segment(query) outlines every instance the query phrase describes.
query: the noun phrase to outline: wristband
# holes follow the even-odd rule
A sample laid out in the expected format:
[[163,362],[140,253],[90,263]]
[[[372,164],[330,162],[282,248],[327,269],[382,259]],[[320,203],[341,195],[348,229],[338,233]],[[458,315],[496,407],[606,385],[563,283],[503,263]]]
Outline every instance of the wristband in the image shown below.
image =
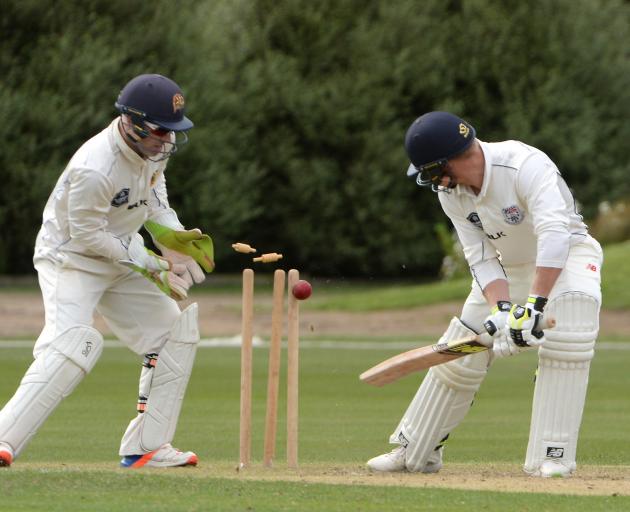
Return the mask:
[[534,310],[542,313],[548,301],[549,300],[545,297],[534,295],[529,295],[527,302],[528,304],[532,304]]

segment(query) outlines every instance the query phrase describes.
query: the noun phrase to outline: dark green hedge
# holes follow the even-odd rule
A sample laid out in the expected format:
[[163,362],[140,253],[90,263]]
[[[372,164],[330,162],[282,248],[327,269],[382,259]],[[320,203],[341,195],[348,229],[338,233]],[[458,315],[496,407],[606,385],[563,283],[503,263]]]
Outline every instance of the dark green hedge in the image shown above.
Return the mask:
[[435,197],[405,179],[406,160],[402,146],[405,129],[420,113],[435,109],[453,110],[473,122],[482,140],[521,139],[546,151],[557,162],[589,217],[601,201],[628,194],[630,119],[629,6],[620,0],[460,1],[275,0],[85,1],[6,0],[0,13],[0,70],[0,133],[3,141],[0,163],[4,186],[0,190],[0,273],[29,273],[34,239],[49,191],[74,150],[115,116],[113,103],[123,83],[140,72],[158,72],[173,77],[186,92],[189,115],[196,124],[189,145],[171,161],[168,177],[171,200],[186,225],[203,227],[215,238],[219,271],[235,271],[247,260],[231,251],[232,241],[247,241],[263,252],[284,252],[286,265],[321,275],[368,276],[436,276],[443,256],[433,226],[443,219]]

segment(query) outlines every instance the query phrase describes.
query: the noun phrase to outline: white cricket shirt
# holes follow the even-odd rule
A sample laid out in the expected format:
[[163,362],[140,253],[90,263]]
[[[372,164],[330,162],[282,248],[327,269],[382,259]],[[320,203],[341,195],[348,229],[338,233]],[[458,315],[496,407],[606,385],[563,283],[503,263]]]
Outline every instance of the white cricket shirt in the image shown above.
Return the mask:
[[86,268],[86,259],[111,260],[116,261],[127,258],[127,246],[131,236],[138,232],[148,218],[177,229],[182,228],[174,211],[169,207],[164,174],[167,161],[154,162],[143,159],[126,144],[118,128],[120,118],[116,118],[107,128],[83,144],[73,156],[58,180],[48,200],[43,213],[43,222],[37,237],[34,260],[46,259],[81,268]]
[[506,278],[502,265],[508,266],[532,263],[538,266],[562,268],[567,258],[570,247],[585,240],[588,234],[586,226],[577,212],[574,198],[556,166],[546,154],[535,148],[518,141],[487,143],[479,141],[485,160],[483,184],[479,195],[475,195],[469,187],[459,185],[450,193],[438,193],[442,208],[454,224],[472,273],[482,289],[493,280]]

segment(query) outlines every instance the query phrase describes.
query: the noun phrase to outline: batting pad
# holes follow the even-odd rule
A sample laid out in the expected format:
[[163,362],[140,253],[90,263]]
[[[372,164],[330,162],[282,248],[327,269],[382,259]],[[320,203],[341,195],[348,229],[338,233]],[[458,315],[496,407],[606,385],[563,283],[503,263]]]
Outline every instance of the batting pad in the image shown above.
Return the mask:
[[103,347],[103,338],[99,332],[88,326],[76,326],[65,331],[52,341],[46,349],[33,362],[24,376],[15,394],[0,412],[0,441],[10,444],[16,458],[42,424],[62,400],[70,394],[86,374],[90,372],[100,357]]
[[173,327],[167,340],[160,352],[152,376],[144,413],[138,415],[129,425],[121,443],[120,456],[133,455],[154,450],[173,440],[186,389],[192,369],[197,347],[200,337],[198,327],[198,306],[194,302],[183,311]]
[[[448,363],[432,367],[427,374],[390,441],[406,445],[406,466],[409,471],[423,471],[431,455],[438,449],[442,441],[463,419],[472,405],[473,398],[486,374],[489,363],[489,352],[485,351],[458,359]],[[454,317],[445,333],[439,341],[446,342],[476,334],[458,319]]]
[[595,298],[579,292],[569,292],[552,299],[545,310],[545,314],[556,319],[556,327],[545,333],[546,340],[539,350],[539,361],[534,394],[529,440],[524,468],[525,472],[534,475],[539,475],[541,463],[546,460],[555,460],[560,462],[572,471],[576,468],[576,449],[587,389],[590,362],[594,355],[594,346],[598,331],[599,303]]

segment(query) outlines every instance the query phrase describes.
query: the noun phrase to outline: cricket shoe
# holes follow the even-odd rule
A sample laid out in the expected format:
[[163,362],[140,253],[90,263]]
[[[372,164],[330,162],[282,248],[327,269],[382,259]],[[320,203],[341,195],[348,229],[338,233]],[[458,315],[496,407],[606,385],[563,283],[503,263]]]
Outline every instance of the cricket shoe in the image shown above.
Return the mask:
[[[367,463],[368,468],[374,471],[387,472],[398,472],[406,470],[406,448],[401,445],[390,452],[370,459]],[[433,451],[420,471],[423,473],[436,473],[442,468],[442,453],[443,447]]]
[[428,474],[435,473],[439,472],[442,467],[442,455],[443,447],[441,447],[432,452],[424,466],[421,470],[422,473]]
[[0,443],[0,467],[8,467],[12,464],[13,458],[13,451],[8,445],[4,443]]
[[120,463],[121,467],[133,468],[148,467],[169,467],[192,466],[196,466],[198,462],[198,458],[196,454],[192,452],[182,452],[172,447],[171,443],[167,443],[157,449],[147,453],[136,455],[132,455],[124,456]]
[[535,474],[535,476],[540,476],[544,478],[563,478],[570,477],[575,469],[575,464],[568,465],[564,462],[559,460],[544,460],[541,465],[539,470],[539,474]]
[[369,460],[367,463],[368,468],[373,471],[386,472],[398,472],[406,470],[406,465],[405,454],[406,450],[404,446],[399,446],[390,452],[380,455]]

